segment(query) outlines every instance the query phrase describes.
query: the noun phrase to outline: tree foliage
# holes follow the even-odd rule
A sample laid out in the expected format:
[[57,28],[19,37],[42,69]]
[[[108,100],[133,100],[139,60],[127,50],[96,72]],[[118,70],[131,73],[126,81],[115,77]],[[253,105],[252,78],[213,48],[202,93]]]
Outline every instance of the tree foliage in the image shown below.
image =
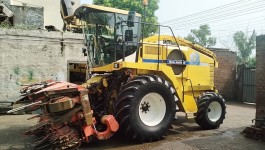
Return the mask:
[[184,38],[194,43],[202,45],[204,47],[210,47],[215,45],[216,43],[216,39],[215,37],[211,37],[211,31],[209,25],[206,24],[199,26],[199,29],[193,29],[192,28],[191,33],[189,33],[187,37]]
[[[148,5],[145,10],[142,3],[144,1],[140,0],[93,0],[93,3],[97,5],[101,5],[109,7],[112,7],[125,10],[131,11],[135,11],[138,13],[142,14],[143,17],[144,13],[146,15],[145,22],[156,24],[158,23],[157,18],[155,15],[155,11],[158,10],[159,6],[158,7],[159,0],[149,0]],[[157,27],[152,25],[145,28],[144,35],[146,38],[157,31]]]
[[250,58],[250,56],[252,53],[252,51],[256,48],[256,44],[255,37],[256,37],[255,30],[251,36],[249,36],[242,31],[236,31],[238,32],[234,33],[233,38],[236,48],[237,46],[238,54],[238,63],[240,64],[244,64],[248,66],[248,64],[255,64],[252,62],[255,62],[255,58]]
[[256,67],[256,57],[250,57],[248,61],[247,62],[246,66],[249,67]]

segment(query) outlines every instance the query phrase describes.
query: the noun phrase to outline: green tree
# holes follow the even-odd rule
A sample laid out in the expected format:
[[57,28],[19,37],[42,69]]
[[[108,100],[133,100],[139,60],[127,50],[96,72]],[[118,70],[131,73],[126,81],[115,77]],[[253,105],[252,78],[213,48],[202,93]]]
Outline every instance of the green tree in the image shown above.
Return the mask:
[[206,24],[199,26],[199,29],[193,29],[192,28],[191,33],[189,33],[187,37],[184,38],[194,43],[202,45],[204,47],[210,47],[215,45],[216,43],[216,39],[215,37],[211,37],[211,31],[209,25]]
[[256,57],[250,57],[246,65],[248,67],[256,67]]
[[234,33],[233,38],[235,45],[238,51],[238,63],[241,64],[245,64],[247,67],[250,64],[255,64],[252,62],[255,62],[255,58],[250,58],[250,56],[252,53],[252,52],[256,47],[256,42],[255,40],[256,34],[254,30],[253,33],[251,36],[249,36],[242,31],[236,31],[238,32]]
[[[138,13],[142,14],[143,17],[144,13],[146,15],[145,22],[151,23],[154,24],[158,24],[157,18],[155,15],[155,11],[158,10],[159,6],[158,7],[159,0],[149,0],[148,5],[144,10],[144,8],[142,3],[144,2],[141,0],[93,0],[93,3],[97,5],[101,5],[109,7],[113,7],[116,8],[131,11],[135,11]],[[152,26],[148,25],[148,27],[146,27],[144,32],[144,36],[147,37],[157,32],[157,27],[153,25]]]

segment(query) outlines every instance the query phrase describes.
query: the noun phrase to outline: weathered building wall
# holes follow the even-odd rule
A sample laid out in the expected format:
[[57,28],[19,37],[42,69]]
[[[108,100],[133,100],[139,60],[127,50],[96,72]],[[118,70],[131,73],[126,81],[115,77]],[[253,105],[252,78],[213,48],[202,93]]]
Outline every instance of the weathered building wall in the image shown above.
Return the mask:
[[264,125],[265,120],[265,81],[264,77],[265,73],[265,58],[264,60],[265,52],[265,35],[261,35],[256,37],[256,62],[257,60],[256,67],[256,120],[256,125],[258,126],[262,124]]
[[43,8],[38,8],[22,6],[12,6],[10,7],[14,14],[14,26],[18,26],[30,29],[40,29],[44,28],[44,27]]
[[[52,25],[56,27],[57,29],[62,30],[63,26],[63,21],[61,17],[60,10],[61,6],[60,4],[61,0],[8,0],[12,6],[17,7],[15,6],[22,7],[23,5],[26,6],[40,8],[44,9],[43,10],[43,14],[42,16],[44,20],[44,25],[42,28],[45,26],[50,25]],[[80,6],[80,0],[72,0],[75,4],[74,3],[73,8],[74,10]]]
[[[56,27],[57,29],[62,30],[64,25],[63,22],[60,11],[61,9],[61,0],[0,0],[0,4],[2,2],[12,10],[14,14],[13,21],[15,26],[19,26],[23,28],[27,28],[28,25],[30,29],[36,29],[40,28],[43,29],[45,25],[46,26],[52,25]],[[73,11],[77,9],[80,5],[80,0],[70,0],[74,2],[73,9]]]
[[10,0],[1,0],[2,3],[10,5]]
[[212,49],[212,51],[216,54],[219,65],[219,67],[215,69],[215,85],[220,94],[228,101],[235,101],[236,99],[236,81],[235,83],[236,75],[236,53],[228,50],[226,49]]
[[43,13],[44,9],[43,7],[31,7],[26,5],[24,6],[17,6],[11,5],[10,1],[8,0],[4,0],[6,1],[1,1],[14,13],[13,20],[13,25],[22,28],[35,29],[42,28],[40,29],[44,28],[44,17]]
[[22,30],[12,30],[0,29],[0,101],[13,101],[19,99],[19,89],[21,88],[20,84],[25,84],[39,82],[45,80],[51,79],[58,80],[67,80],[67,65],[68,61],[87,61],[83,54],[81,50],[83,46],[83,39],[82,35],[70,33],[50,32],[39,30],[28,31]]

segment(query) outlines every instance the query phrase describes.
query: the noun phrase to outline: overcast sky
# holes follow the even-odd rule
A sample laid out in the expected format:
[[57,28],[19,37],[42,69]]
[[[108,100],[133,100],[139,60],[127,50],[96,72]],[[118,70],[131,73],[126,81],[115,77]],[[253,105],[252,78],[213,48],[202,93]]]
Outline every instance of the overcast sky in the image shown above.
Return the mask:
[[[218,42],[216,47],[229,48],[233,48],[231,41],[233,41],[232,37],[235,32],[241,30],[250,35],[255,31],[258,35],[261,34],[265,34],[265,0],[184,0],[160,0],[159,5],[159,10],[156,11],[156,15],[160,24],[172,26],[175,34],[176,35],[183,37],[187,36],[190,32],[191,29],[196,29],[202,24],[209,24],[212,32],[212,35],[216,37]],[[92,0],[81,0],[81,4],[82,3],[92,4]],[[195,15],[204,11],[204,14],[199,15]],[[168,33],[168,30],[161,30],[165,33]]]
[[[181,17],[199,12],[205,10],[219,6],[233,2],[238,0],[184,0],[186,1],[180,0],[160,0],[159,5],[159,10],[156,11],[156,14],[158,17],[159,22],[163,22],[169,20]],[[94,0],[81,0],[81,3],[92,4],[92,1]]]

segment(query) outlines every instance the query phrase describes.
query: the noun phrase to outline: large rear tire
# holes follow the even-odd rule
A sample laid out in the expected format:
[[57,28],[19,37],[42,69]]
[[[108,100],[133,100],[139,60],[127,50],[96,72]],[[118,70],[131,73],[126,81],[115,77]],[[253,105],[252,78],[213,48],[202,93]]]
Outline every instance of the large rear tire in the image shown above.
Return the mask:
[[135,78],[124,85],[122,90],[119,95],[116,105],[116,119],[118,120],[120,127],[120,132],[130,138],[141,142],[146,141],[152,141],[160,139],[166,132],[170,127],[175,116],[177,105],[176,107],[176,103],[178,99],[176,96],[176,92],[169,82],[162,78],[154,75],[143,75]]
[[197,102],[198,104],[198,112],[197,112],[195,120],[198,125],[205,129],[214,129],[219,128],[220,124],[222,124],[224,119],[225,119],[226,110],[225,101],[220,95],[213,92],[208,92],[204,93],[199,97]]

